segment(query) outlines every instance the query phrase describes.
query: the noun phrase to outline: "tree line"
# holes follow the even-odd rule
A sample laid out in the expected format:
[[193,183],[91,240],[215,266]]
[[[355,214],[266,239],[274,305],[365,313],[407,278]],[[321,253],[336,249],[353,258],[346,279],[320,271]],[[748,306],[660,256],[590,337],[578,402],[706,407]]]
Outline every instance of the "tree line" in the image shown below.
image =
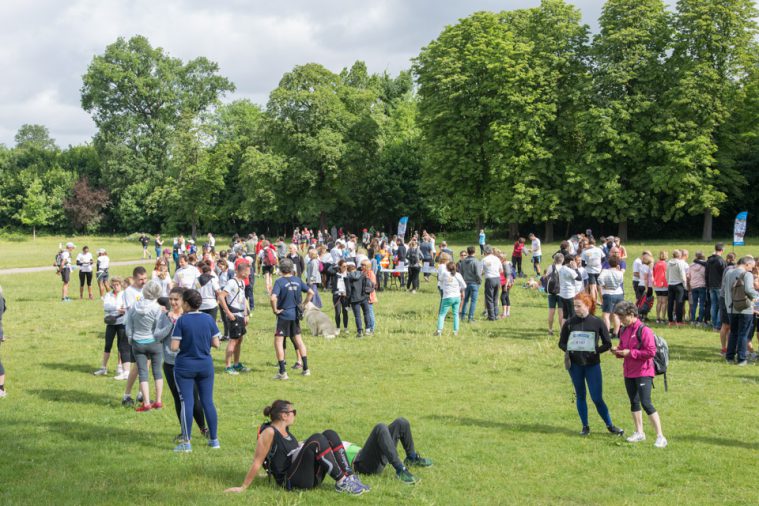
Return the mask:
[[756,207],[759,118],[759,52],[755,37],[757,12],[751,0],[681,0],[670,10],[662,0],[607,0],[599,20],[599,32],[592,35],[577,8],[561,0],[543,0],[538,8],[476,13],[446,28],[414,58],[411,68],[396,75],[370,73],[360,60],[337,74],[316,63],[300,65],[283,75],[264,108],[245,100],[221,102],[235,87],[210,60],[201,56],[184,63],[141,36],[118,40],[94,56],[82,80],[81,103],[98,127],[93,142],[60,150],[42,125],[22,125],[11,148],[0,147],[0,223],[26,229],[123,232],[201,229],[222,232],[332,225],[391,227],[403,215],[418,226],[459,228],[488,226],[518,232],[520,226],[545,224],[545,239],[552,240],[554,225],[600,224],[626,238],[628,225],[645,231],[690,228],[700,219],[703,239],[711,239],[713,217]]

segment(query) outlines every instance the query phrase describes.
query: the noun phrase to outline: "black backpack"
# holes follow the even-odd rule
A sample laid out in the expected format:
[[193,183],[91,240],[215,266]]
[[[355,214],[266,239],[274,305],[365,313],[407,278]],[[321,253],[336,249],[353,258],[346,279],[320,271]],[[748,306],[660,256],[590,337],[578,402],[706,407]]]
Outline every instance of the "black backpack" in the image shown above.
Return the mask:
[[420,259],[419,255],[419,251],[417,248],[413,248],[408,250],[407,258],[408,260],[408,264],[410,267],[414,267],[418,266]]
[[549,294],[558,295],[560,292],[560,282],[558,269],[556,268],[554,263],[551,267],[547,276],[546,290]]
[[[656,348],[656,352],[653,358],[653,361],[656,375],[663,375],[664,379],[665,391],[668,391],[667,372],[669,361],[669,352],[668,343],[661,337],[654,333],[654,337]],[[638,349],[641,349],[642,345],[642,331],[645,325],[641,325],[636,332],[636,337],[639,344]]]

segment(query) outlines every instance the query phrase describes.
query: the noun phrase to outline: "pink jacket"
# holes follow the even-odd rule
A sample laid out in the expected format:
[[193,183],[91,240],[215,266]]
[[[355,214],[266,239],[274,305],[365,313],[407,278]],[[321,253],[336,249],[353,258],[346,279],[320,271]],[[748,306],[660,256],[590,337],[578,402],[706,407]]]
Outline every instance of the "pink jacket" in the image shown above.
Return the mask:
[[656,353],[656,346],[652,329],[645,327],[641,334],[641,345],[638,344],[637,335],[638,328],[644,324],[638,319],[635,323],[628,327],[623,328],[620,332],[619,350],[629,349],[631,353],[624,358],[623,369],[624,378],[655,377],[655,372],[653,358]]

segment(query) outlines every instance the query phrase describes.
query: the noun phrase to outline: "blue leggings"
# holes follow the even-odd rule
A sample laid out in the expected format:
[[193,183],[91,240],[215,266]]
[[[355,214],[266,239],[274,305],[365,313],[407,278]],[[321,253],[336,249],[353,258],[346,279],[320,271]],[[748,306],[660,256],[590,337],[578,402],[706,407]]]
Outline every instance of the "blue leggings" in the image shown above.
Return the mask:
[[569,373],[575,389],[577,410],[582,422],[583,426],[588,426],[588,409],[586,399],[586,382],[592,400],[599,414],[607,426],[613,425],[608,408],[603,399],[602,392],[602,372],[600,364],[586,366],[578,365],[573,363],[569,369]]
[[175,381],[181,401],[181,431],[184,438],[189,441],[191,437],[194,405],[194,387],[197,386],[198,393],[206,419],[211,439],[217,439],[218,419],[216,409],[213,402],[214,371],[212,363],[209,359],[207,363],[197,362],[192,363],[193,369],[186,368],[186,364],[175,365],[174,371]]

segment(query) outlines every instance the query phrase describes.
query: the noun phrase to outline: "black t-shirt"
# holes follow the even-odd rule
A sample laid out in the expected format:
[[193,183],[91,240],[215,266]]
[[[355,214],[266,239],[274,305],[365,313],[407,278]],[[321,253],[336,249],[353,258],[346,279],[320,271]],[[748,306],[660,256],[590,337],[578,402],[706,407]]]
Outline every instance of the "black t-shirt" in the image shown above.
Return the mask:
[[140,242],[143,246],[147,246],[149,240],[145,235],[141,236],[139,240]]
[[583,351],[569,351],[570,360],[573,364],[580,365],[595,365],[600,363],[600,354],[611,348],[611,342],[608,329],[602,319],[589,314],[586,318],[582,318],[575,316],[566,321],[562,328],[558,347],[566,352],[571,336],[574,343],[581,342],[584,335],[592,333],[590,338],[594,344],[595,352]]

